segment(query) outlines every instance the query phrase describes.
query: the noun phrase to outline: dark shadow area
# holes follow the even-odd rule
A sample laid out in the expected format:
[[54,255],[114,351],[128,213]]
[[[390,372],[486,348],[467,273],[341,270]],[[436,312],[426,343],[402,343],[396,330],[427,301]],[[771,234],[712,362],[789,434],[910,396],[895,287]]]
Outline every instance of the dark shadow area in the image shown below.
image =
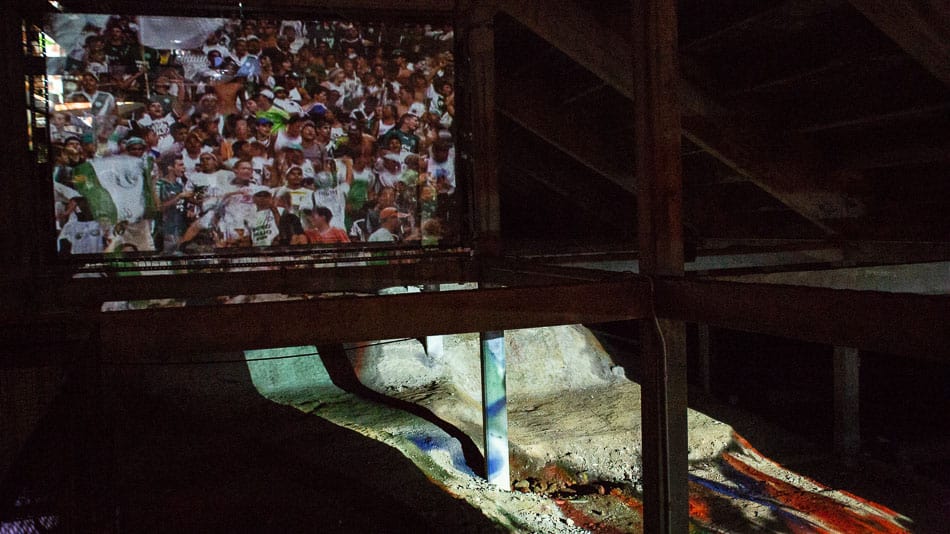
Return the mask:
[[58,532],[71,532],[86,528],[108,528],[111,522],[110,504],[112,495],[108,477],[102,468],[112,455],[102,438],[102,420],[97,409],[99,399],[91,386],[96,382],[89,368],[74,366],[68,372],[60,391],[22,449],[0,485],[0,523],[14,523],[30,532],[41,531],[45,527]]
[[[43,445],[29,452],[18,466],[17,494],[27,490],[39,496],[44,509],[29,512],[57,515],[64,519],[55,531],[140,532],[315,532],[327,533],[482,532],[504,531],[476,509],[440,489],[398,450],[324,420],[263,398],[252,384],[246,364],[121,367],[107,369],[101,382],[101,426],[87,424],[80,416],[73,425],[66,422],[78,415],[77,406],[90,406],[76,396],[86,388],[71,388],[57,405],[60,415],[50,416],[37,434]],[[98,458],[85,453],[97,449]]]
[[466,463],[476,475],[485,478],[486,470],[484,458],[477,446],[469,436],[457,428],[439,418],[429,410],[416,404],[391,397],[377,392],[367,387],[360,382],[347,357],[345,350],[342,345],[319,345],[316,349],[333,383],[343,390],[366,399],[410,413],[435,425],[460,442]]

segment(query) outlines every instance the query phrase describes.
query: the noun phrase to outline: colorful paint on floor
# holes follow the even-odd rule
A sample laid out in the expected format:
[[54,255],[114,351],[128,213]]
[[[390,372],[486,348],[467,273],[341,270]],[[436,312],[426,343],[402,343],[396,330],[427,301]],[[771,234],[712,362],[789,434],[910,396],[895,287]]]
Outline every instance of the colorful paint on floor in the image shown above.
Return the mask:
[[[312,346],[245,353],[252,378],[261,394],[278,403],[287,404],[393,446],[409,458],[439,487],[479,508],[488,517],[514,532],[640,532],[642,528],[642,504],[637,483],[638,450],[618,448],[614,457],[629,465],[612,477],[610,470],[580,472],[574,459],[539,457],[533,444],[519,440],[518,428],[537,426],[540,433],[552,431],[545,420],[531,420],[532,413],[542,415],[546,406],[542,401],[521,409],[512,393],[511,452],[513,478],[533,474],[536,486],[522,485],[521,491],[501,491],[474,475],[472,467],[466,464],[460,443],[433,424],[400,410],[365,400],[335,387]],[[726,439],[691,457],[689,506],[692,532],[739,532],[750,531],[804,533],[857,532],[908,533],[911,520],[885,507],[827,487],[792,472],[764,457],[750,444],[719,422]],[[406,371],[419,381],[400,383],[400,398],[417,399],[442,418],[465,430],[480,447],[482,442],[464,404],[478,401],[440,381],[436,368],[441,364],[409,352],[406,360],[392,363],[416,368]],[[610,420],[596,411],[604,404],[601,390],[590,390],[592,394],[572,397],[571,404],[579,409],[577,399],[590,398],[590,428],[556,429],[561,440],[567,431],[583,436],[610,433]],[[378,363],[369,363],[363,350],[351,356],[361,373],[380,372]],[[621,388],[615,383],[610,392],[638,392],[636,385],[624,380]],[[297,355],[301,358],[253,361],[262,357]],[[638,406],[638,402],[625,397],[615,402]],[[441,395],[451,402],[438,404],[431,400]],[[629,429],[621,429],[619,436],[630,440]]]

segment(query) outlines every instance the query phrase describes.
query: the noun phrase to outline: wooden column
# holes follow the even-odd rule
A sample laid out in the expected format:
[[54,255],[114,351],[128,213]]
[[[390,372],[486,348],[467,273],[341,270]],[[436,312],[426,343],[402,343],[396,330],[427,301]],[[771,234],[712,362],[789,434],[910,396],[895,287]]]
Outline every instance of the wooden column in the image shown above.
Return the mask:
[[[19,307],[19,298],[29,299],[20,289],[29,287],[21,281],[30,277],[36,269],[37,252],[50,233],[42,230],[52,218],[52,210],[47,208],[46,196],[37,196],[37,190],[42,190],[49,181],[49,175],[38,180],[45,185],[39,185],[33,157],[28,148],[28,127],[24,81],[26,72],[42,73],[45,66],[38,58],[24,56],[22,43],[21,18],[30,8],[7,3],[0,21],[0,34],[5,57],[0,68],[0,100],[6,104],[0,107],[0,121],[5,125],[3,137],[4,153],[4,164],[0,170],[3,186],[0,190],[0,224],[4,228],[17,230],[4,232],[0,239],[0,282],[4,282],[5,298],[1,306]],[[51,206],[52,197],[50,188],[49,201]],[[38,19],[35,12],[31,19]]]
[[495,118],[495,59],[493,17],[496,11],[492,1],[470,0],[465,11],[465,18],[460,22],[468,61],[469,82],[463,90],[468,90],[469,115],[470,121],[463,127],[470,137],[464,140],[469,147],[471,160],[471,175],[475,206],[475,246],[480,255],[499,255],[501,250],[497,141]]
[[[679,109],[676,101],[678,77],[676,59],[677,26],[674,0],[633,0],[634,60],[636,160],[639,250],[640,273],[650,277],[683,275],[681,146]],[[675,320],[640,320],[641,357],[643,370],[642,397],[644,532],[688,532],[686,347],[684,323]]]
[[860,448],[859,372],[860,358],[858,349],[854,348],[835,346],[833,358],[834,376],[834,444],[836,453],[842,456],[845,463],[852,463]]
[[483,422],[483,433],[487,480],[501,489],[510,490],[510,479],[507,410],[506,375],[505,341],[503,330],[480,333],[482,382]]

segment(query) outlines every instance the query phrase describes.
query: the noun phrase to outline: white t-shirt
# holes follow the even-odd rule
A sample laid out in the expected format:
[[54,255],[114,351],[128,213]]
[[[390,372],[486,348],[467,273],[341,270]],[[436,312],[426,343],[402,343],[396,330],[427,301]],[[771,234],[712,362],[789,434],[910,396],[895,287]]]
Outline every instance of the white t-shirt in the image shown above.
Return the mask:
[[104,243],[103,239],[104,233],[98,221],[83,221],[73,220],[65,224],[59,235],[59,240],[64,240],[69,242],[71,246],[71,254],[88,254],[101,253],[104,249]]
[[135,121],[140,127],[151,129],[155,133],[158,138],[158,143],[155,148],[160,152],[164,153],[173,145],[174,139],[171,135],[171,126],[177,121],[172,113],[170,113],[155,120],[149,115]]
[[249,225],[247,221],[252,221],[256,218],[257,208],[253,200],[253,194],[265,188],[254,184],[243,186],[232,184],[233,189],[230,193],[236,193],[223,200],[223,212],[218,226],[226,239],[234,239],[238,237],[236,229],[246,229]]
[[250,231],[251,240],[254,246],[270,246],[279,234],[279,227],[277,222],[271,209],[266,209],[255,212],[253,219],[248,220]]
[[202,211],[207,211],[217,206],[223,196],[236,188],[231,183],[234,178],[234,173],[223,169],[211,173],[197,172],[189,176],[189,180],[185,187],[185,192],[192,192],[199,188],[203,188],[203,194]]

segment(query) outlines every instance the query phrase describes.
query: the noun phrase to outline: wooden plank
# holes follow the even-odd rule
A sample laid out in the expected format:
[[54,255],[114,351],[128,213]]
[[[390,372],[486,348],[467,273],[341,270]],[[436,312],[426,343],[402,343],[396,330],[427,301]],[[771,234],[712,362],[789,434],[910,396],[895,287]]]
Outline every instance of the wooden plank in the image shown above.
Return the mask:
[[[680,115],[676,99],[678,77],[676,48],[677,38],[676,0],[643,0],[633,3],[634,38],[631,69],[635,80],[635,125],[639,260],[640,273],[651,277],[659,275],[684,276]],[[639,321],[642,374],[642,392],[641,401],[643,460],[644,532],[687,532],[689,528],[688,502],[687,389],[685,324],[680,321],[654,319]]]
[[474,280],[476,268],[469,258],[465,257],[434,259],[405,264],[314,268],[298,266],[252,271],[205,272],[127,277],[47,279],[51,304],[66,305],[94,304],[109,301],[172,298],[195,298],[270,293],[294,294],[307,293],[316,294],[330,292],[375,292],[384,287],[442,282],[447,283],[460,283]]
[[848,0],[852,5],[921,65],[947,86],[950,86],[950,4],[943,0]]
[[103,346],[110,360],[125,359],[166,360],[174,356],[192,357],[217,352],[324,343],[354,342],[402,337],[411,337],[632,319],[644,316],[649,307],[647,293],[639,280],[628,278],[623,280],[568,285],[405,294],[367,297],[345,297],[236,305],[197,306],[102,313],[100,317]]
[[738,330],[756,332],[814,342],[919,358],[950,361],[950,296],[864,291],[770,284],[663,278],[655,281],[657,314],[661,316]]

